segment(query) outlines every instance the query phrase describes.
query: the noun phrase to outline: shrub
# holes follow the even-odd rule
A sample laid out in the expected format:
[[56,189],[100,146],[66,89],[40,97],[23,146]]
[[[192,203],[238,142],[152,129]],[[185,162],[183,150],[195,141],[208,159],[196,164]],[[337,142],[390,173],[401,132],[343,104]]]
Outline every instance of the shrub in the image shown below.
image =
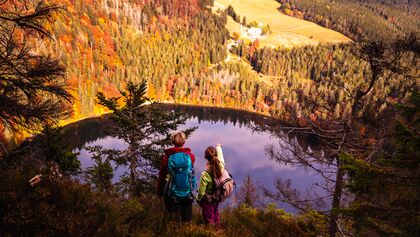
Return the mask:
[[260,210],[253,208],[242,206],[234,209],[227,209],[223,211],[222,219],[223,221],[223,226],[226,236],[243,236],[241,237],[250,236],[317,236],[318,233],[314,233],[309,229],[305,229],[309,226],[311,226],[314,221],[313,219],[301,219],[295,218],[283,211],[283,210],[271,207],[264,210]]
[[259,26],[258,22],[254,21],[253,21],[251,22],[250,22],[248,26],[251,27],[256,27],[254,28],[258,27],[259,27]]
[[267,236],[315,236],[319,233],[323,233],[324,225],[317,214],[294,217],[273,205],[263,210],[241,206],[237,208],[228,208],[222,211],[222,222],[220,228],[204,225],[202,220],[200,207],[193,205],[193,221],[188,224],[182,223],[176,218],[171,218],[166,212],[162,201],[153,194],[143,194],[139,196],[127,198],[117,193],[108,193],[93,191],[90,186],[64,176],[60,177],[52,177],[47,173],[43,174],[42,180],[32,188],[27,181],[37,173],[34,169],[18,168],[11,168],[0,173],[1,184],[0,189],[0,236],[142,236]]
[[102,193],[93,192],[88,185],[83,185],[78,182],[65,177],[57,179],[53,177],[48,177],[48,174],[43,174],[42,181],[33,187],[29,185],[28,181],[35,173],[27,170],[15,168],[1,172],[0,177],[2,184],[0,188],[0,236],[7,236],[53,236],[124,236],[127,232],[126,226],[116,198]]

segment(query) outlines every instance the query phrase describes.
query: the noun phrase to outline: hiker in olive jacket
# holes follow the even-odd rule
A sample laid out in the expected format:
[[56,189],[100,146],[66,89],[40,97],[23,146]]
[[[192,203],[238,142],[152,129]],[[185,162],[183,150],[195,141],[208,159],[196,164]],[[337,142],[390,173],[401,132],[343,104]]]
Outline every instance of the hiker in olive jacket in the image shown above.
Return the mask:
[[197,199],[202,209],[202,213],[205,223],[210,224],[216,224],[220,223],[219,202],[209,198],[214,190],[215,185],[214,178],[218,179],[222,176],[222,172],[225,166],[222,152],[221,145],[218,144],[217,148],[210,146],[205,151],[204,157],[208,161],[204,170],[201,175],[200,182]]

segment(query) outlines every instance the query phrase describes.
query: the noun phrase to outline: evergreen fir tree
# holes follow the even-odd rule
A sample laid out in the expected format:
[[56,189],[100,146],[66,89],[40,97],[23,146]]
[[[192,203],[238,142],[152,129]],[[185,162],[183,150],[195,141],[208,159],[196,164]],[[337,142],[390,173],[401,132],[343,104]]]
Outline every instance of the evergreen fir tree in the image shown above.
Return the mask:
[[89,147],[87,148],[92,155],[91,159],[94,161],[94,165],[88,168],[85,172],[85,176],[86,180],[95,186],[98,191],[110,193],[112,190],[112,179],[114,176],[113,168],[110,161],[108,157],[104,157],[101,149],[101,147]]
[[[177,129],[179,125],[184,124],[186,117],[174,112],[165,112],[158,109],[150,100],[147,96],[147,83],[144,81],[137,85],[129,81],[126,87],[126,91],[120,91],[122,97],[107,98],[102,92],[97,93],[98,103],[112,111],[111,119],[115,122],[116,127],[112,134],[115,137],[124,141],[127,145],[127,149],[123,150],[103,150],[102,152],[108,154],[110,160],[114,161],[117,166],[123,166],[127,167],[129,171],[128,176],[123,176],[120,183],[123,191],[128,191],[130,195],[136,195],[150,188],[150,182],[155,178],[156,172],[159,167],[163,148],[170,145],[169,133]],[[186,135],[190,134],[194,129],[186,129]]]
[[354,158],[347,154],[341,155],[345,161],[345,168],[350,177],[349,184],[349,190],[356,195],[355,201],[346,209],[342,210],[343,214],[353,220],[355,224],[356,234],[362,236],[369,234],[376,233],[381,236],[385,235],[400,236],[418,236],[420,233],[420,228],[418,220],[418,216],[420,212],[420,174],[419,170],[420,158],[419,152],[420,148],[420,122],[419,118],[420,106],[420,92],[414,92],[409,105],[395,105],[400,111],[401,116],[395,126],[385,153],[374,160],[370,162]]

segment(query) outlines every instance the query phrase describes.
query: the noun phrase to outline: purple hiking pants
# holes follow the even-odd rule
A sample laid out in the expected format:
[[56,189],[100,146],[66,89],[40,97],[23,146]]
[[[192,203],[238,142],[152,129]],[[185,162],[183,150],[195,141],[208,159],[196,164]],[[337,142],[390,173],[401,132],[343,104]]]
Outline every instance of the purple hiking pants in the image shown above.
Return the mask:
[[203,199],[200,203],[201,209],[202,207],[202,212],[203,218],[206,224],[215,224],[220,223],[220,216],[218,208],[219,206],[219,202],[208,202],[207,200]]

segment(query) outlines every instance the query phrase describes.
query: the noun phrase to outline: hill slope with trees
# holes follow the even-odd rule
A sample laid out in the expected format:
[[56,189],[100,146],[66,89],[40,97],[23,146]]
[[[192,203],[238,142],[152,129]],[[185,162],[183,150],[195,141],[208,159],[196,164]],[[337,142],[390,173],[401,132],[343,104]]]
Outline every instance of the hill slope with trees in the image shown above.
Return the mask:
[[[238,56],[238,61],[226,61],[228,35],[225,28],[227,12],[211,13],[210,8],[212,1],[141,0],[135,1],[56,1],[66,7],[39,2],[6,0],[0,3],[0,68],[0,113],[1,131],[25,131],[36,135],[8,150],[3,146],[4,140],[0,140],[0,178],[0,234],[5,236],[30,234],[47,236],[66,235],[98,235],[103,236],[136,235],[183,236],[187,235],[266,236],[304,236],[335,235],[400,236],[418,236],[419,173],[418,150],[419,58],[420,48],[417,34],[398,33],[405,27],[396,27],[397,40],[382,33],[383,29],[363,32],[363,38],[372,39],[347,45],[323,45],[286,49],[258,48],[258,42],[240,42],[229,50]],[[189,225],[177,225],[165,215],[151,188],[155,186],[159,152],[169,143],[169,131],[174,130],[185,120],[174,113],[161,113],[157,107],[148,104],[150,96],[159,100],[234,107],[270,114],[289,123],[287,127],[276,120],[271,124],[254,124],[256,129],[270,130],[274,134],[285,132],[312,140],[311,147],[300,145],[295,136],[278,142],[280,147],[267,146],[267,155],[281,163],[300,165],[313,170],[325,178],[327,195],[308,199],[299,195],[289,181],[278,180],[275,192],[265,192],[266,196],[295,206],[301,213],[294,217],[271,205],[258,209],[253,208],[252,181],[248,179],[242,202],[249,205],[224,210],[222,232],[201,225],[197,219]],[[86,171],[80,170],[80,162],[58,130],[51,127],[69,116],[73,104],[75,120],[106,111],[98,103],[114,112],[111,116],[116,123],[114,135],[130,143],[126,150],[91,148],[95,164]],[[114,172],[110,161],[130,167],[129,175],[122,178],[116,186],[111,183]],[[412,2],[382,1],[381,7],[393,6],[394,10],[410,12]],[[362,1],[375,7],[378,1]],[[259,73],[268,74],[270,79],[263,80]],[[316,204],[330,202],[322,210]],[[84,185],[72,175],[85,179]],[[151,132],[145,137],[144,128]]]
[[316,1],[308,0],[276,0],[282,4],[279,10],[287,15],[311,21],[328,28],[336,30],[356,41],[363,40],[386,41],[390,42],[412,32],[418,33],[420,28],[419,13],[419,5],[418,1],[366,0],[335,0],[337,1],[323,0]]

